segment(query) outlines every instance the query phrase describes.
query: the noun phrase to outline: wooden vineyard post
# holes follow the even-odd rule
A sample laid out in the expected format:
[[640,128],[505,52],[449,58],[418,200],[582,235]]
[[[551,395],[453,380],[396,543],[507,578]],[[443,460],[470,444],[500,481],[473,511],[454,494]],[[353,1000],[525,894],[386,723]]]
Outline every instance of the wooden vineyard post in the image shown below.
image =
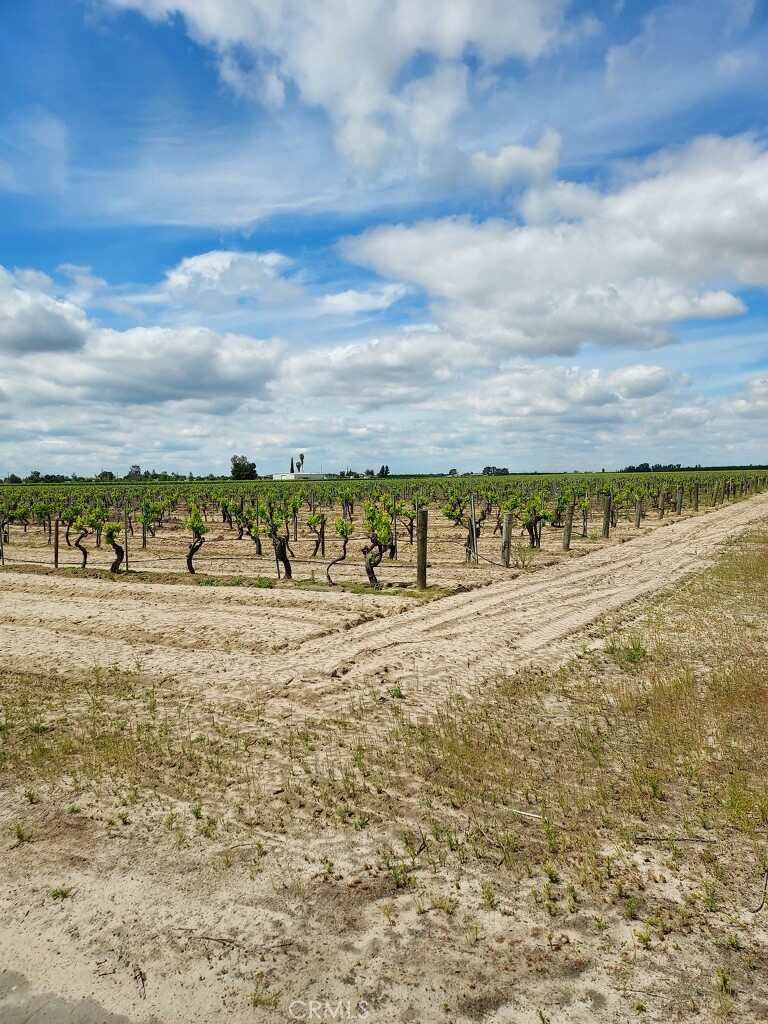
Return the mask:
[[639,529],[642,517],[642,498],[638,497],[636,501],[635,508],[635,513],[634,524],[636,529]]
[[565,552],[570,550],[574,515],[575,513],[575,505],[572,503],[567,506],[565,524],[562,543],[562,547]]
[[476,566],[479,561],[478,555],[477,538],[477,531],[475,505],[475,497],[473,493],[470,497],[471,507],[471,554]]
[[678,486],[676,492],[676,498],[675,511],[677,515],[680,515],[682,511],[683,495],[683,490],[682,486]]
[[396,560],[398,557],[397,529],[397,517],[395,500],[391,491],[389,494],[391,509],[392,507],[392,517],[391,528],[392,538],[391,542],[392,546],[393,556]]
[[699,511],[699,484],[695,482],[693,490],[693,510],[697,512]]
[[512,513],[504,513],[503,521],[502,540],[502,563],[505,568],[509,568],[510,563],[511,551]]
[[59,564],[59,519],[57,518],[55,522],[54,531],[54,568],[58,570]]
[[128,537],[129,531],[129,524],[128,509],[127,504],[124,507],[124,524],[123,522],[124,530],[124,563],[125,567],[124,571],[127,573],[129,569],[128,555],[129,549],[129,541]]
[[659,493],[658,506],[658,518],[660,519],[664,517],[665,509],[665,499],[666,497],[664,488],[661,488]]
[[604,511],[602,533],[602,537],[608,540],[610,533],[612,497],[609,493],[605,498],[604,505]]
[[427,587],[427,545],[428,523],[428,510],[425,508],[420,508],[417,517],[417,590],[425,590]]

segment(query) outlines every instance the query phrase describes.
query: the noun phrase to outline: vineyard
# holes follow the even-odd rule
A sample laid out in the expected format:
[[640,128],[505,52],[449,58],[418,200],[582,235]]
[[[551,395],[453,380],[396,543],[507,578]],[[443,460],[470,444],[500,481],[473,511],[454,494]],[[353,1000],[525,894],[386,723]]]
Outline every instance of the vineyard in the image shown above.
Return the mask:
[[[765,700],[768,603],[767,475],[745,472],[442,478],[359,482],[21,486],[0,488],[3,662],[0,668],[0,962],[0,1013],[27,977],[75,998],[88,992],[124,1019],[187,1023],[289,1020],[294,999],[364,1001],[373,1020],[554,1021],[636,1020],[666,1021],[760,1020],[768,1011],[764,905],[768,882],[768,705]],[[419,550],[427,556],[427,590],[418,591]],[[674,954],[674,984],[659,983]],[[68,1000],[62,1021],[84,1008]]]
[[243,482],[200,484],[25,485],[0,487],[0,562],[10,569],[31,566],[162,575],[189,574],[199,582],[270,586],[281,580],[315,584],[407,589],[417,586],[418,514],[427,512],[428,586],[448,589],[505,579],[513,572],[584,553],[610,538],[622,541],[659,524],[741,500],[765,489],[768,476],[763,470],[737,472],[654,473],[514,477],[428,478],[346,482]]

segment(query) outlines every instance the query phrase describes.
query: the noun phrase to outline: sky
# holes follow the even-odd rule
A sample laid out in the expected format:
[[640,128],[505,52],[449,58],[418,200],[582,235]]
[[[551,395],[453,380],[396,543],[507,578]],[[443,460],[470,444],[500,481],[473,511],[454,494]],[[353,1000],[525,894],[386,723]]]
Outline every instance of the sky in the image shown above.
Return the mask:
[[640,461],[706,465],[768,463],[768,3],[751,0],[683,0],[671,3],[565,0],[1,0],[0,5],[0,475],[142,470],[228,474],[232,454],[246,454],[262,473],[283,471],[300,451],[308,471],[390,467],[392,473],[466,471],[497,464],[513,471],[615,469]]

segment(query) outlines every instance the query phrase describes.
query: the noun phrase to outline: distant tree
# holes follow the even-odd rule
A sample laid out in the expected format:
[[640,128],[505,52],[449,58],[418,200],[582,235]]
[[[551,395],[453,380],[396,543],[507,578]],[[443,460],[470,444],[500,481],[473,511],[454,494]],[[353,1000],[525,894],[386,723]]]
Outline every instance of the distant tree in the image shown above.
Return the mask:
[[388,465],[382,465],[378,473],[378,476],[383,478],[389,476],[390,471]]
[[25,478],[25,482],[30,483],[37,483],[41,481],[41,474],[39,470],[34,470]]
[[134,481],[138,481],[142,478],[142,474],[141,467],[137,464],[133,464],[130,468],[128,472],[125,477],[126,480]]
[[483,475],[508,475],[509,472],[507,467],[500,468],[495,466],[485,466],[482,471]]
[[22,479],[14,473],[12,473],[6,478],[6,482],[12,484],[18,484],[22,483]]
[[244,455],[233,455],[231,458],[231,475],[232,479],[241,480],[249,480],[257,478],[256,464],[252,462]]
[[450,469],[447,475],[451,477],[458,476],[457,469],[453,468],[451,469]]
[[102,469],[94,478],[95,481],[105,482],[108,481],[114,481],[116,478],[113,472]]
[[295,472],[294,461],[293,457],[291,457],[290,470],[291,475]]
[[305,459],[304,453],[299,453],[297,461],[297,470],[300,474],[303,470],[303,467]]
[[681,469],[681,464],[654,464],[652,467],[649,463],[645,462],[634,466],[627,466],[619,472],[628,473],[659,472],[672,472]]

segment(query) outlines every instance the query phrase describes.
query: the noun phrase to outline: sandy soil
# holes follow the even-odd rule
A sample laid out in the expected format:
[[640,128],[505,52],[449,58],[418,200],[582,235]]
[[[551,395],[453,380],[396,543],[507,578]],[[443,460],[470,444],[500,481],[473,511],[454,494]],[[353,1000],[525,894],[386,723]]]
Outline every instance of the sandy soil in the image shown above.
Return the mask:
[[[674,998],[679,971],[665,953],[638,974],[632,960],[632,928],[628,922],[610,921],[611,949],[579,914],[552,937],[526,907],[509,904],[484,910],[481,929],[458,931],[449,916],[401,900],[391,913],[392,893],[376,861],[376,837],[308,825],[299,817],[242,844],[190,843],[177,847],[159,827],[169,802],[148,806],[143,824],[117,834],[104,826],[110,812],[95,797],[80,815],[63,813],[74,794],[60,793],[34,810],[41,839],[0,855],[0,1021],[123,1021],[131,1024],[350,1019],[415,1022],[627,1021],[637,1019],[636,1003],[648,1002],[647,1020],[666,1020],[653,1012],[654,998]],[[587,545],[554,563],[427,604],[405,596],[136,584],[1,572],[0,609],[4,662],[16,668],[70,673],[115,665],[181,681],[189,694],[226,713],[256,703],[278,739],[283,728],[342,714],[356,699],[383,698],[397,685],[406,694],[411,714],[436,709],[453,687],[471,693],[486,676],[530,662],[559,662],[593,643],[601,618],[650,596],[710,562],[727,539],[768,517],[768,493],[734,505],[659,524],[605,546]],[[483,911],[476,874],[470,869],[453,879],[436,873],[424,883]],[[24,809],[21,791],[4,790],[3,836]],[[76,897],[53,903],[49,892],[66,881]],[[754,1003],[754,1020],[768,1019],[767,1003]],[[706,990],[709,981],[689,977],[685,986]]]

